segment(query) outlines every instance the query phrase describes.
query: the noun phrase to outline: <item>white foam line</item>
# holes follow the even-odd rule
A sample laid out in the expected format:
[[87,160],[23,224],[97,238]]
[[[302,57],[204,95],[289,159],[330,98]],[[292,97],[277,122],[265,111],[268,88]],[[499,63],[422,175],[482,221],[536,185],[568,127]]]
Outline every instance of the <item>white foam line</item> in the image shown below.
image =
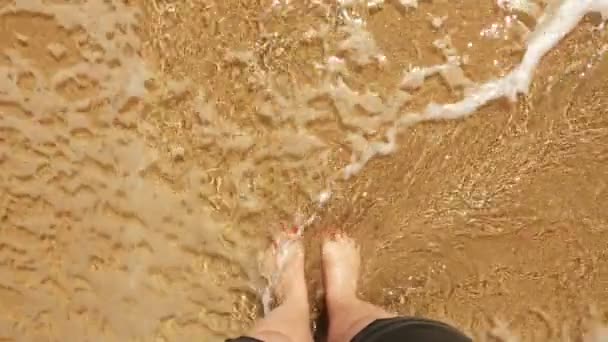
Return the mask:
[[[608,0],[564,0],[554,13],[546,13],[539,19],[539,23],[535,31],[531,34],[527,44],[527,49],[520,65],[503,77],[486,82],[469,91],[462,101],[446,104],[429,103],[422,113],[409,113],[401,117],[396,124],[396,128],[403,128],[421,122],[427,121],[460,119],[473,114],[476,110],[494,100],[505,97],[515,103],[518,94],[527,94],[536,69],[542,58],[570,32],[576,27],[585,14],[592,12],[601,12],[604,17],[608,17]],[[394,132],[388,132],[387,137],[388,143],[374,143],[359,160],[346,166],[343,172],[344,178],[347,179],[359,172],[369,160],[379,155],[385,155],[395,150]]]
[[[608,19],[608,0],[563,0],[555,12],[551,13],[546,13],[539,19],[539,23],[527,43],[527,48],[521,63],[506,76],[486,82],[468,93],[464,99],[458,102],[446,104],[430,103],[422,113],[409,113],[403,116],[387,134],[387,143],[376,142],[371,145],[359,161],[348,165],[344,170],[344,177],[347,179],[361,170],[366,163],[374,157],[391,153],[396,149],[395,142],[396,129],[406,127],[424,121],[460,119],[471,115],[482,106],[494,100],[505,97],[512,101],[517,101],[517,94],[527,94],[536,69],[542,58],[570,32],[574,29],[585,15],[590,12],[600,12],[604,19]],[[282,269],[282,258],[285,254],[288,246],[292,240],[279,241],[277,249],[277,259],[278,269],[271,279],[276,280]],[[272,286],[276,283],[273,281],[263,290],[262,299],[265,315],[270,309]],[[314,214],[302,224],[297,223],[297,238],[302,236],[306,227],[318,218],[318,214]],[[331,191],[327,190],[319,196],[321,206],[329,200]]]

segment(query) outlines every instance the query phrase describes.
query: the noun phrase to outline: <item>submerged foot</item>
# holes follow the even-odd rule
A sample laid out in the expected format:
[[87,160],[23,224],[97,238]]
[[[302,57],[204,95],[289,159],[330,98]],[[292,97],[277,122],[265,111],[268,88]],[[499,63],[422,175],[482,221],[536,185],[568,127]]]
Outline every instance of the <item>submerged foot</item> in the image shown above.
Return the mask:
[[330,323],[328,337],[329,342],[349,341],[365,327],[377,319],[393,317],[381,308],[357,298],[357,287],[360,265],[360,253],[355,241],[345,235],[341,234],[334,238],[323,241],[322,254],[326,300]]
[[288,301],[307,302],[307,291],[305,279],[304,260],[304,251],[302,243],[294,240],[289,242],[280,253],[277,259],[278,272],[277,279],[274,290],[277,298],[282,302]]
[[267,286],[264,292],[262,300],[265,314],[269,313],[271,306],[275,306],[291,298],[297,299],[307,298],[307,294],[304,271],[304,249],[302,243],[295,236],[286,234],[280,234],[276,239],[272,247],[264,252],[261,256],[259,267],[260,271],[267,282]]
[[304,270],[304,250],[301,242],[293,240],[283,242],[277,250],[270,253],[272,268],[271,287],[278,305],[273,310],[269,310],[264,318],[257,321],[251,336],[260,340],[270,342],[313,342],[309,326],[309,311],[308,298]]
[[335,300],[352,298],[356,296],[358,276],[359,278],[360,256],[359,249],[354,240],[343,234],[340,234],[335,237],[324,241],[322,248],[322,253],[324,282],[327,299],[329,304]]

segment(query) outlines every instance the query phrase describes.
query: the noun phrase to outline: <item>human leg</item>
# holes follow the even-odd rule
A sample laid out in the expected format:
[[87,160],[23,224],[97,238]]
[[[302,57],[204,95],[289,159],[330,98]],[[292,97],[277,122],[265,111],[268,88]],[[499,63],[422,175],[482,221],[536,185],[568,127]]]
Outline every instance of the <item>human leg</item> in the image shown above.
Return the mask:
[[256,341],[273,342],[312,342],[312,336],[309,323],[310,319],[309,307],[304,268],[304,253],[302,243],[294,241],[289,246],[285,263],[282,268],[279,280],[275,290],[277,295],[281,301],[280,305],[274,309],[265,317],[256,322],[252,330],[248,335],[251,337],[244,337],[232,341],[252,342]]
[[349,341],[358,333],[371,323],[379,319],[395,317],[379,307],[359,299],[356,293],[359,274],[360,260],[359,249],[353,240],[341,233],[334,237],[323,242],[322,251],[323,270],[326,302],[329,318],[329,327],[328,342],[335,342]]
[[444,323],[423,318],[399,317],[386,311],[379,307],[358,298],[356,293],[359,274],[360,258],[359,251],[354,241],[342,234],[333,239],[329,239],[324,242],[322,252],[326,301],[329,318],[328,342],[399,342],[406,341],[429,342],[471,342],[471,339],[456,329]]

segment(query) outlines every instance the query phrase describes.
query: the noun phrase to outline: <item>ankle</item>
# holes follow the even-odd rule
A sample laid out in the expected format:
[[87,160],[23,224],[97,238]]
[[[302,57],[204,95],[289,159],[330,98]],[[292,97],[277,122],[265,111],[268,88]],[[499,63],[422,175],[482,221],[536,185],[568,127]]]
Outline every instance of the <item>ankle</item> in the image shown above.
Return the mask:
[[357,303],[361,300],[357,296],[355,292],[350,292],[328,291],[325,295],[325,299],[328,312],[331,317],[337,315],[341,315],[341,313],[350,312],[353,308],[357,307]]
[[370,303],[364,301],[355,296],[348,298],[342,296],[327,303],[330,323],[330,341],[349,341],[363,329],[376,320],[394,317],[395,315],[387,312],[381,308]]
[[283,298],[280,302],[281,307],[282,306],[286,306],[293,310],[295,310],[308,311],[310,306],[308,302],[308,298],[305,294],[304,296],[300,295],[294,295]]
[[357,286],[356,282],[348,283],[345,282],[337,284],[332,284],[335,286],[327,286],[325,289],[325,295],[327,303],[333,302],[340,303],[346,303],[353,302],[359,300],[357,293]]

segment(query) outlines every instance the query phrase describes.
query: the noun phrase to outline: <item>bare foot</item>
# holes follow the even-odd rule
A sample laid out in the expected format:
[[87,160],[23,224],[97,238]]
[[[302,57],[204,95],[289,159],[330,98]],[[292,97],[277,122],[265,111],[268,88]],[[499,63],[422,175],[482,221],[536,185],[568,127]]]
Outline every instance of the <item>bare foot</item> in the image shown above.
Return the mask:
[[363,301],[357,297],[357,284],[359,275],[360,261],[359,249],[354,241],[342,233],[334,238],[325,240],[322,249],[322,254],[326,300],[330,322],[328,338],[328,342],[340,342],[349,341],[364,328],[377,319],[394,317],[382,309],[370,303]]
[[326,294],[328,298],[328,304],[330,305],[342,299],[350,299],[356,296],[357,286],[360,264],[360,254],[359,249],[354,240],[343,234],[340,234],[332,239],[328,239],[323,243],[322,252],[324,282]]
[[280,302],[293,301],[308,306],[307,299],[307,291],[305,279],[304,264],[304,251],[301,241],[289,241],[282,255],[278,257],[279,274],[275,289],[275,295]]
[[301,242],[295,240],[288,241],[278,250],[279,254],[275,254],[275,268],[272,285],[276,297],[280,303],[276,308],[268,313],[266,317],[257,321],[251,336],[257,339],[269,342],[312,342],[312,336],[309,323],[310,319],[307,289],[305,280],[304,261],[304,251]]

